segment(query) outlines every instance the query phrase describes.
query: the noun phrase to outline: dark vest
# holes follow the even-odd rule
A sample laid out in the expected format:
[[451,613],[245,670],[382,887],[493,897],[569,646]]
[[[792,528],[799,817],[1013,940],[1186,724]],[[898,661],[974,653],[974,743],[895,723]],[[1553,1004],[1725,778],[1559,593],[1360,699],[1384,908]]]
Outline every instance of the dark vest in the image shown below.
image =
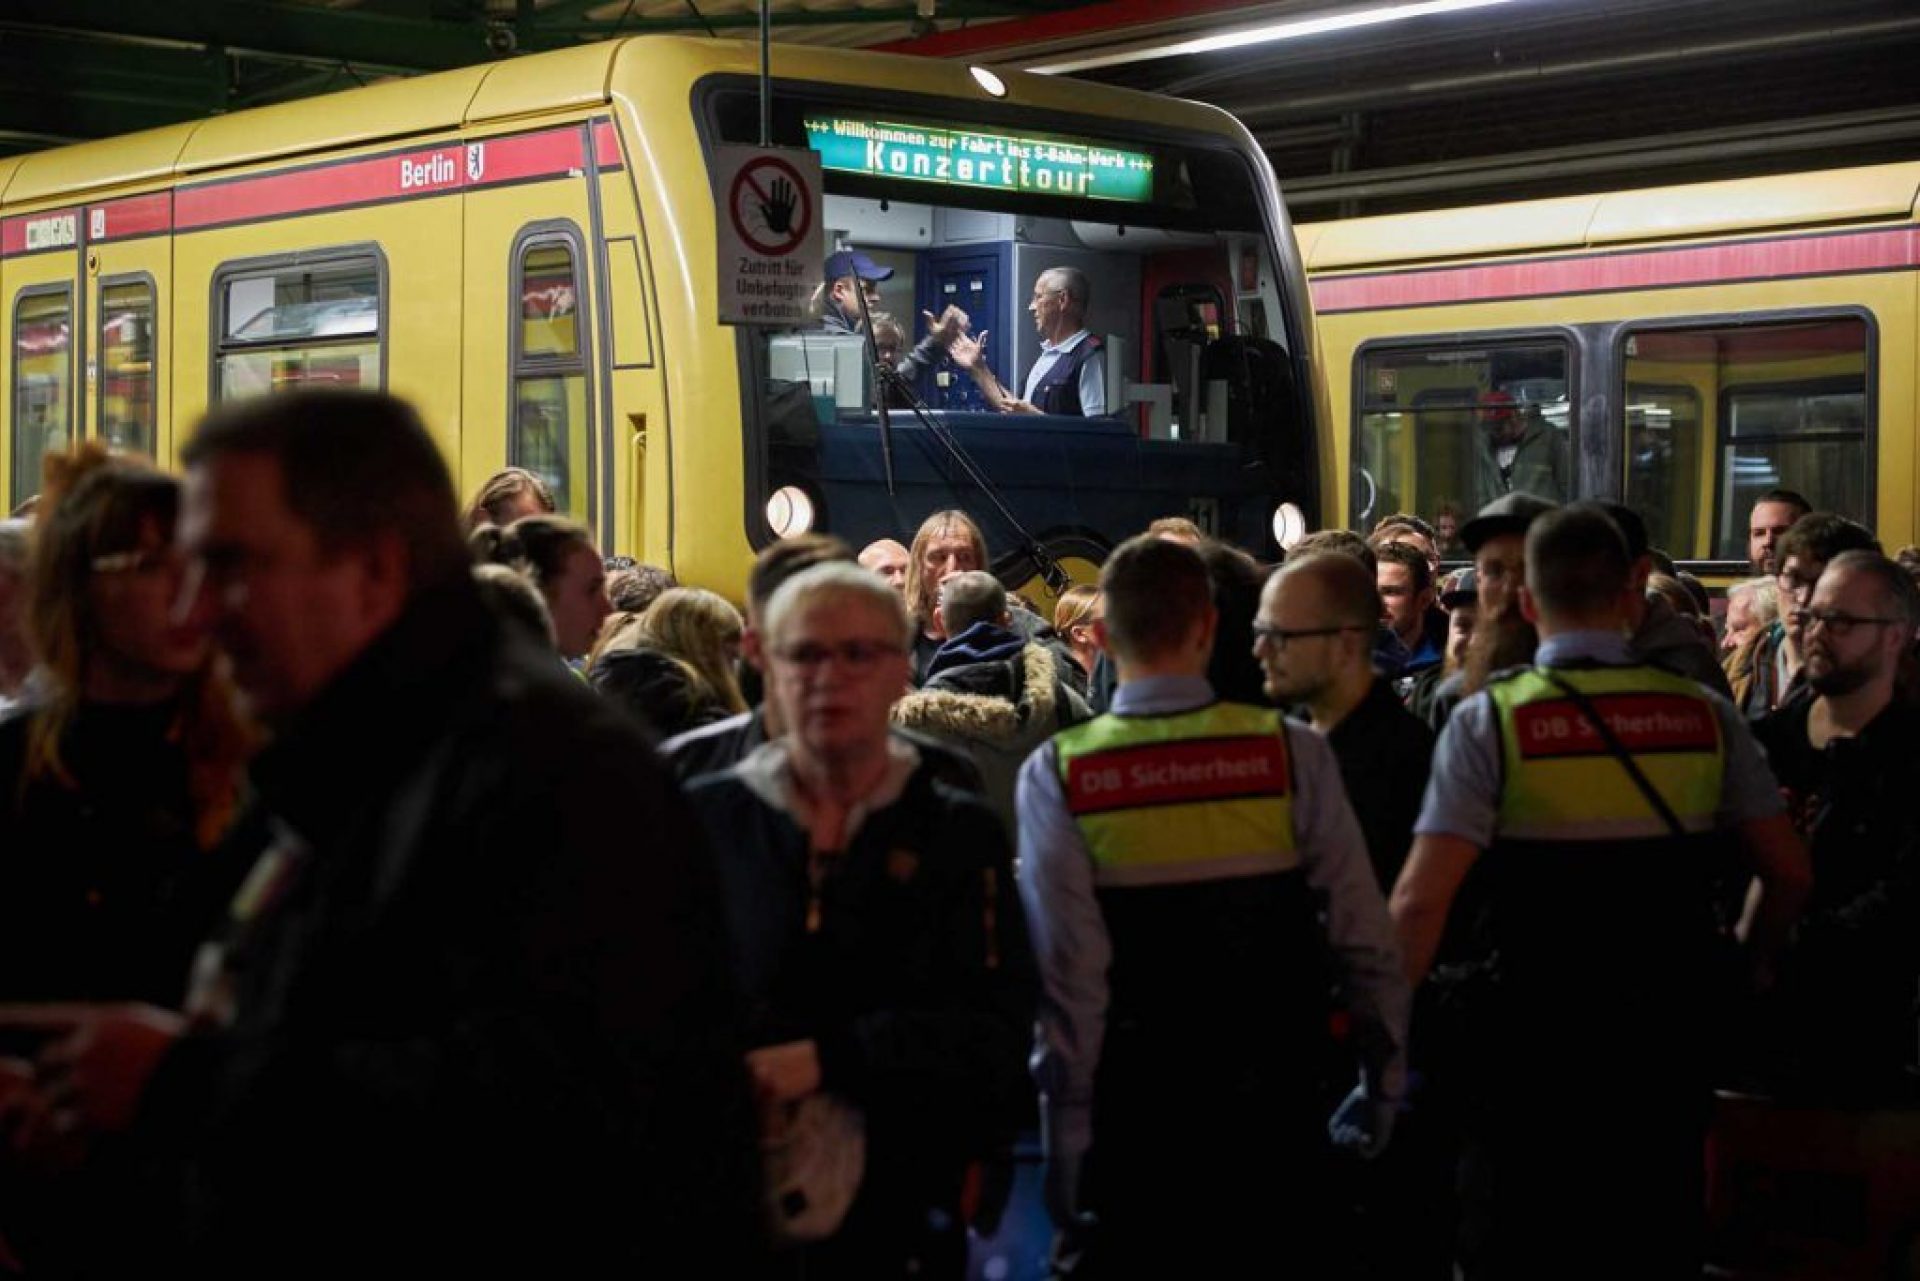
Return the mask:
[[1041,413],[1060,415],[1083,416],[1085,412],[1080,399],[1079,380],[1081,370],[1103,347],[1097,335],[1088,333],[1074,348],[1056,361],[1034,388],[1031,402]]
[[1695,1040],[1704,1016],[1716,937],[1710,882],[1727,849],[1725,834],[1714,830],[1727,750],[1713,705],[1692,681],[1647,667],[1587,667],[1553,670],[1589,699],[1684,828],[1675,834],[1573,703],[1540,669],[1523,669],[1489,685],[1500,734],[1503,777],[1496,835],[1486,859],[1489,924],[1506,996],[1548,1043],[1570,1036],[1602,1053],[1651,1039],[1674,1046]]

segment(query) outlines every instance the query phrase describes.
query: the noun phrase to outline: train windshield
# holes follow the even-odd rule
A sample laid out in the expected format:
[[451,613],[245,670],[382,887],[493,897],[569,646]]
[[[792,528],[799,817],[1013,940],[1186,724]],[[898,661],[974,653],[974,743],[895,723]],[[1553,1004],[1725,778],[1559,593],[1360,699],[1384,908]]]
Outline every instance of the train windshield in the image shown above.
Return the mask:
[[[940,120],[937,101],[922,109],[776,92],[775,143],[816,150],[824,168],[824,222],[805,324],[738,330],[748,464],[748,521],[758,543],[805,525],[861,543],[883,535],[905,539],[928,512],[958,506],[980,518],[1006,577],[1021,554],[1016,524],[1054,553],[1097,561],[1108,546],[1162,516],[1187,515],[1208,531],[1259,551],[1271,551],[1273,509],[1284,498],[1312,508],[1311,413],[1283,308],[1292,295],[1269,237],[1256,168],[1223,140],[1056,119]],[[711,97],[709,122],[720,141],[753,141],[758,126],[755,94],[730,90]]]

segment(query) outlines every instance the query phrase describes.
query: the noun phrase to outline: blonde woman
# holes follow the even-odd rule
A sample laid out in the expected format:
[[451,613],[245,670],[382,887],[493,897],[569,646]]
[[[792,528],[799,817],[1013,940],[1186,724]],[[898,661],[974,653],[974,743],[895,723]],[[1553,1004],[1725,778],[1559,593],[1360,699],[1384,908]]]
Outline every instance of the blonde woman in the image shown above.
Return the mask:
[[1096,585],[1080,584],[1072,587],[1059,598],[1055,607],[1053,621],[1055,634],[1066,646],[1080,673],[1079,688],[1083,691],[1100,651],[1093,634],[1093,625],[1100,617],[1100,593]]
[[748,709],[735,674],[744,624],[738,611],[720,596],[702,589],[676,587],[663,592],[646,611],[609,633],[590,667],[589,680],[603,693],[625,704],[663,739]]

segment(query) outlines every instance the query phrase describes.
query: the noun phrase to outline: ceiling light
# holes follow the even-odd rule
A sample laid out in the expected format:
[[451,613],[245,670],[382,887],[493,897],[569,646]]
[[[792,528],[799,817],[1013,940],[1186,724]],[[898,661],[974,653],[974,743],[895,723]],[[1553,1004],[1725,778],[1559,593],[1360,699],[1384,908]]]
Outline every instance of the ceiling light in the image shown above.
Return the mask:
[[1063,74],[1140,61],[1219,52],[1385,24],[1426,16],[1491,7],[1514,2],[1510,0],[1416,0],[1406,3],[1396,3],[1227,31],[1220,34],[1099,54],[1027,68],[1040,74]]
[[1007,93],[1007,87],[1002,78],[987,68],[975,65],[969,67],[970,75],[983,90],[995,98],[1004,98]]

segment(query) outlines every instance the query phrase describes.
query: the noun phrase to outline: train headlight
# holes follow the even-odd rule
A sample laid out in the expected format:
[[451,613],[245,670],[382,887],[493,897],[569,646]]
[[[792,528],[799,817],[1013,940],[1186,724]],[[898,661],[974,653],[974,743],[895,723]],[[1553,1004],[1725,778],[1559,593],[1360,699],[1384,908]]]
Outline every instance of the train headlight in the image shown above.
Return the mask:
[[777,489],[767,500],[765,511],[768,524],[777,538],[788,538],[809,532],[813,527],[816,517],[815,506],[809,495],[798,486],[788,485]]
[[1289,501],[1278,504],[1272,518],[1272,530],[1276,540],[1283,550],[1291,550],[1308,532],[1307,520],[1303,511],[1294,503]]

